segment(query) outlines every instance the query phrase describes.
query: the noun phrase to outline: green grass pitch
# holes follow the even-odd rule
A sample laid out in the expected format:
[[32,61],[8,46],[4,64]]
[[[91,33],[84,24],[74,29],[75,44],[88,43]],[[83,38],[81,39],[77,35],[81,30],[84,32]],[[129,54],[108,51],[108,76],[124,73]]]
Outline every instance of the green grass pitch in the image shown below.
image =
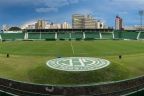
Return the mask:
[[[104,82],[114,81],[127,79],[132,78],[139,76],[144,75],[144,41],[136,41],[130,40],[132,41],[106,40],[98,40],[96,41],[24,41],[4,42],[0,42],[0,77],[5,78],[21,81],[34,83],[49,84],[86,84]],[[98,70],[86,72],[68,72],[56,70],[49,68],[46,66],[46,62],[57,57],[93,57],[106,59],[110,61],[112,63],[108,67]],[[6,53],[10,53],[10,58],[6,58]],[[118,55],[122,55],[123,59],[119,60]]]

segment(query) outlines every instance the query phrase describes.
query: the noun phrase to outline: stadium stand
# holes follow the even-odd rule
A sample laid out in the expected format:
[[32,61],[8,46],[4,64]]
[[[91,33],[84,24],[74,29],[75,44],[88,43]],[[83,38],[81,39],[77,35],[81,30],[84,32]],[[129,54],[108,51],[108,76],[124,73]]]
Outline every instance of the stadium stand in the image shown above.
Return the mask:
[[0,91],[0,96],[16,96],[16,95],[5,92],[4,91]]
[[[14,94],[21,96],[51,96],[55,95],[64,96],[122,96],[120,95],[127,96],[124,94],[132,93],[132,92],[137,92],[142,89],[144,88],[144,76],[140,77],[128,80],[121,81],[115,82],[110,82],[98,84],[82,85],[73,86],[57,85],[59,86],[53,85],[44,85],[32,84],[20,82],[4,79],[0,78],[0,90],[3,90],[1,91],[6,92]],[[135,96],[133,95],[127,95],[130,96]],[[143,94],[143,90],[142,93],[138,93],[141,94]],[[135,94],[137,93],[134,93]]]
[[120,31],[108,32],[92,31],[65,31],[61,32],[33,32],[17,33],[1,33],[0,36],[0,41],[1,39],[4,40],[57,40],[55,39],[64,40],[71,39],[76,40],[74,39],[78,40],[83,39],[87,40],[102,39],[132,39],[130,40],[144,39],[144,32],[127,31]]
[[85,32],[85,38],[88,39],[100,39],[100,36],[99,32]]
[[114,39],[118,39],[122,36],[121,35],[120,31],[114,31]]
[[144,39],[144,32],[141,32],[140,35],[139,39]]
[[101,39],[114,39],[114,37],[113,32],[100,32],[102,37]]
[[41,33],[28,33],[28,39],[41,39],[40,34]]
[[55,37],[55,33],[42,33],[41,35],[41,39],[45,39],[43,40],[48,39],[46,40],[50,39],[48,40],[53,39],[57,39]]
[[1,36],[2,39],[5,40],[23,40],[24,38],[24,33],[2,33]]
[[124,96],[143,96],[144,94],[144,88],[143,90],[139,90],[128,94]]
[[138,33],[139,32],[124,32],[123,30],[122,34],[122,38],[125,39],[137,39]]
[[58,39],[70,39],[70,33],[68,32],[59,32],[57,36]]
[[72,32],[71,35],[71,39],[84,39],[83,32]]

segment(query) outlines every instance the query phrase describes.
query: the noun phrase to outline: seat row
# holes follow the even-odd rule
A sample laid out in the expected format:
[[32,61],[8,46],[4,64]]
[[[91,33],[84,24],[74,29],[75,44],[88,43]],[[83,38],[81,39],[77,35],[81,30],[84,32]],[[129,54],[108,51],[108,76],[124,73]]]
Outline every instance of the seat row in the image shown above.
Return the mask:
[[63,32],[57,33],[59,32],[47,33],[34,33],[30,32],[32,33],[4,33],[0,34],[0,39],[7,40],[18,40],[31,39],[29,40],[33,39],[32,40],[38,39],[36,40],[43,39],[41,40],[50,39],[120,39],[118,38],[125,39],[144,39],[144,34],[142,31],[141,33],[137,32],[123,32],[121,33],[117,32],[77,32],[73,33],[65,32],[61,33]]

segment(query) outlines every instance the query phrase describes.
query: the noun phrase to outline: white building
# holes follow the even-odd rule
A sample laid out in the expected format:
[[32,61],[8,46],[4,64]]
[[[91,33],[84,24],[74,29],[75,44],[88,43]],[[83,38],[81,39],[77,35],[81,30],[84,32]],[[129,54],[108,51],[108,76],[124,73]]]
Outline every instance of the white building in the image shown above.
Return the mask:
[[72,15],[72,28],[77,29],[103,29],[104,27],[104,22],[101,21],[96,19],[90,15],[83,15],[79,14],[76,14]]
[[144,30],[144,26],[139,25],[135,25],[133,26],[125,26],[124,29],[127,30]]
[[45,29],[47,22],[44,20],[38,20],[36,24],[35,22],[35,29]]
[[98,21],[97,21],[96,24],[96,28],[99,29],[104,29],[104,25],[105,27],[104,22]]
[[45,21],[47,20],[39,20],[36,22],[32,23],[28,23],[21,26],[22,29],[68,29],[72,28],[70,24],[66,22],[62,23],[63,24],[57,23],[50,22],[52,23]]
[[62,23],[64,24],[56,23],[58,24],[54,23],[49,23],[51,24],[47,23],[45,29],[70,29],[71,28],[70,24],[69,24],[66,22]]
[[35,25],[36,21],[29,21],[31,22],[27,22],[20,26],[21,29],[35,29]]
[[50,29],[51,25],[50,24],[46,24],[45,29]]
[[65,23],[61,24],[61,29],[70,29],[71,28],[70,24],[67,23],[67,22],[63,22]]
[[49,30],[50,29],[61,29],[61,24],[56,24],[52,23],[51,22]]
[[35,25],[33,24],[31,25],[29,25],[25,28],[28,29],[35,29]]

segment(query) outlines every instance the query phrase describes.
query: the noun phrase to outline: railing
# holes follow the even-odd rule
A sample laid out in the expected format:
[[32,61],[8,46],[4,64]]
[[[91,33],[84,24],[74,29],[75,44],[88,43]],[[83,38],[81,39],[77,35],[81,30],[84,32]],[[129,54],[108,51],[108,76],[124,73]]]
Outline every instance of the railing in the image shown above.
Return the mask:
[[11,80],[0,78],[0,90],[10,93],[22,96],[42,96],[57,95],[72,96],[79,95],[77,96],[82,95],[87,96],[91,95],[96,96],[118,96],[130,93],[141,89],[144,88],[144,76],[140,77],[139,77],[132,79],[121,81],[116,82],[112,82],[100,84],[81,85],[74,86],[58,85],[49,85],[33,84],[21,82]]

